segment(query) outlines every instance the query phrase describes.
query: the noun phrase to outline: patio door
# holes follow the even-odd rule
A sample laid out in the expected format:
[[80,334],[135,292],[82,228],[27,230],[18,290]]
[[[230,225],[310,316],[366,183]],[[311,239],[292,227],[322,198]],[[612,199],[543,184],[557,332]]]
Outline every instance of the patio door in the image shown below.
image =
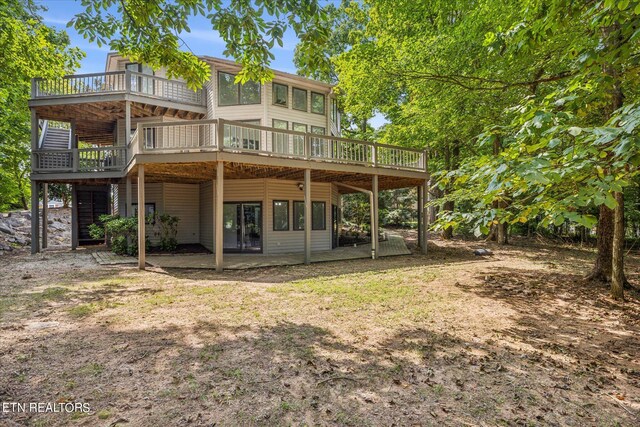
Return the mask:
[[262,252],[262,206],[260,202],[225,202],[223,210],[223,247],[225,252]]

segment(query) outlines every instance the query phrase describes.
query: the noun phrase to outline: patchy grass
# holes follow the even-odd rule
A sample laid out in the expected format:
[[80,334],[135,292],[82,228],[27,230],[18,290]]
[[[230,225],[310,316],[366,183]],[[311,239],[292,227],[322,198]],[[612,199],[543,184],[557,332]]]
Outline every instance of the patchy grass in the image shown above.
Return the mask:
[[[478,245],[456,242],[437,242],[426,255],[218,273],[202,270],[139,270],[129,267],[98,267],[87,253],[50,253],[40,257],[16,256],[0,268],[6,283],[0,290],[1,337],[0,342],[0,390],[8,390],[16,401],[89,401],[96,412],[88,414],[29,414],[14,421],[29,425],[99,425],[123,419],[132,425],[436,425],[635,425],[640,411],[640,305],[637,294],[630,292],[624,305],[610,300],[604,288],[582,282],[581,275],[592,259],[592,251],[545,246],[497,248],[493,258],[475,258],[470,250]],[[638,258],[631,256],[626,275],[636,284],[640,275]],[[34,278],[23,281],[25,272]]]

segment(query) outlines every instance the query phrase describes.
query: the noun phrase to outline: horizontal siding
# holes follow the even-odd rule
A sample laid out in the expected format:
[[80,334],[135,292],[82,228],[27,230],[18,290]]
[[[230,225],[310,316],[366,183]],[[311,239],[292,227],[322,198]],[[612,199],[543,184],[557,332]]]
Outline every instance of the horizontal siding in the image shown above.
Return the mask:
[[178,230],[177,237],[178,243],[200,243],[200,201],[199,203],[200,192],[198,184],[186,184],[164,183],[164,212],[171,215],[177,216],[180,220],[178,224]]
[[[293,208],[293,201],[304,201],[304,192],[298,188],[298,181],[267,180],[267,202],[265,208],[267,221],[264,228],[266,237],[265,252],[269,254],[299,252],[304,251],[304,231],[296,231],[292,230]],[[330,212],[331,198],[331,183],[312,183],[311,190],[311,201],[324,201],[326,205],[326,230],[312,230],[312,251],[331,250]],[[289,200],[289,231],[273,231],[273,200]]]

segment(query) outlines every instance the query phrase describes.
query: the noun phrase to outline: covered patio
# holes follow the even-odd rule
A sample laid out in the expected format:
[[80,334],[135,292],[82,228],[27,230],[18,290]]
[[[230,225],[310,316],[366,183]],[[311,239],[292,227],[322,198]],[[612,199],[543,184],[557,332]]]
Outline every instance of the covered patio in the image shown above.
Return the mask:
[[[275,255],[255,254],[224,254],[224,268],[234,270],[290,265],[297,265],[305,263],[304,253],[292,253]],[[171,255],[148,255],[146,259],[147,263],[154,267],[165,268],[216,269],[214,254],[173,254]],[[311,263],[338,261],[343,260],[371,258],[371,244],[364,244],[353,247],[342,247],[331,250],[311,252]],[[402,237],[391,233],[387,239],[379,242],[378,256],[398,256],[411,254]],[[137,261],[134,257],[119,256],[105,252],[94,253],[95,259],[101,264],[133,264]]]

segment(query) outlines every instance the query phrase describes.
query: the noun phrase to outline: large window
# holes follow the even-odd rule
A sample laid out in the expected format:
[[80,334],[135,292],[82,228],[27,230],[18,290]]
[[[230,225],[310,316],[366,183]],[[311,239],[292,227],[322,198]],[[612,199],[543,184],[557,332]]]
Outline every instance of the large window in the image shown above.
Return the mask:
[[326,202],[312,202],[312,230],[326,230]]
[[[305,152],[305,148],[304,146],[305,142],[305,138],[301,135],[294,135],[293,140],[293,155],[304,156]],[[292,125],[292,130],[299,132],[307,132],[307,124],[295,123],[295,121]]]
[[[288,153],[288,134],[284,133],[272,132],[272,151],[279,153],[284,154]],[[273,119],[273,128],[280,129],[288,129],[288,122],[283,120]]]
[[293,230],[304,230],[304,201],[293,201]]
[[288,86],[281,84],[277,83],[273,83],[273,104],[276,105],[286,107],[288,106]]
[[293,109],[304,111],[308,111],[307,94],[307,90],[297,88],[293,87],[292,89],[293,101],[292,105]]
[[218,72],[218,103],[220,106],[260,104],[261,100],[260,89],[260,83],[249,81],[243,85],[234,83],[235,75],[223,72]]
[[311,112],[324,115],[325,113],[325,96],[322,94],[314,92],[311,92]]
[[289,201],[273,200],[273,231],[289,231]]
[[[325,138],[313,137],[311,139],[311,155],[315,157],[328,157],[328,142]],[[311,126],[311,133],[321,135],[325,135],[327,130],[323,127],[315,126]]]
[[[321,201],[312,201],[312,216],[311,220],[312,226],[312,230],[326,230],[326,203]],[[304,201],[293,201],[293,230],[304,230]]]

